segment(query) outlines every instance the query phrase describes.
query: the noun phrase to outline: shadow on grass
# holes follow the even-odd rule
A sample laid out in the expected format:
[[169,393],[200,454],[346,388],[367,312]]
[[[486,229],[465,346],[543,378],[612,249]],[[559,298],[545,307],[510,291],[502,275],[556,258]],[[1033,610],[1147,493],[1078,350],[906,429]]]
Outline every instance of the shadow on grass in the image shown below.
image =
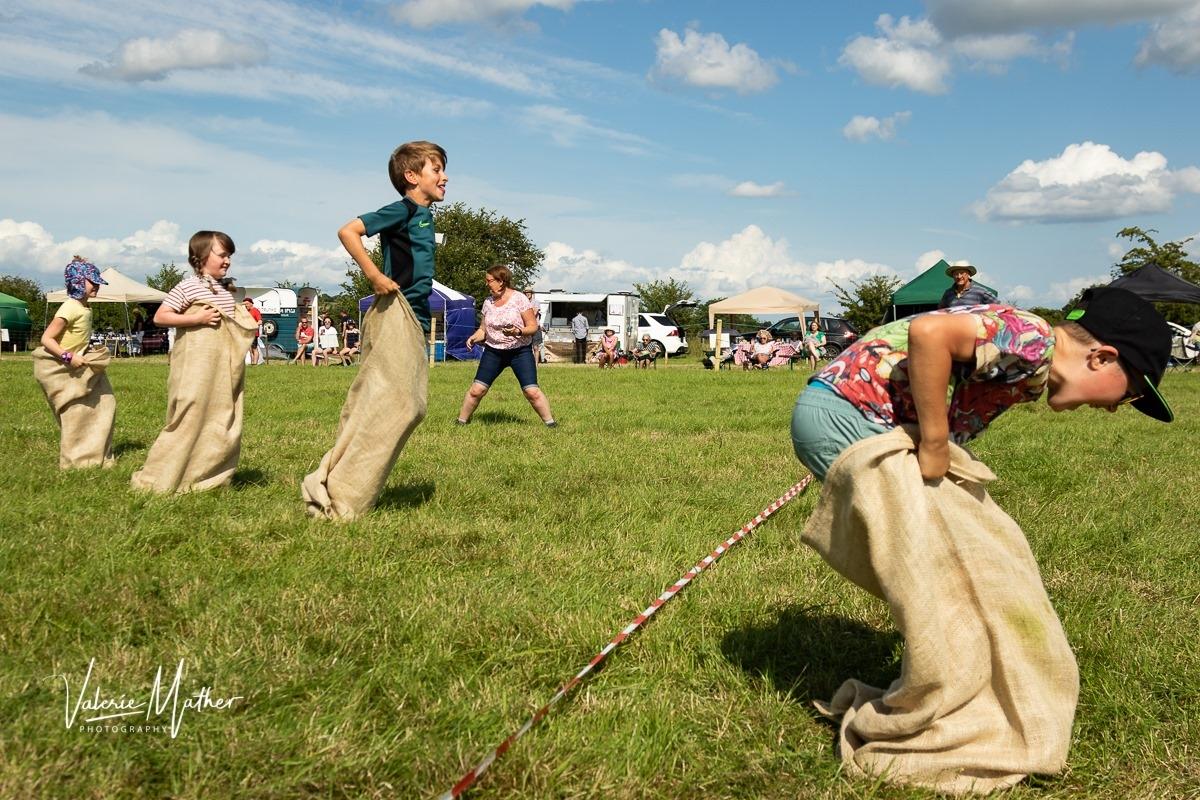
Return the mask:
[[770,681],[776,690],[789,694],[793,699],[806,705],[812,700],[828,700],[844,680],[853,677],[875,686],[886,687],[899,675],[900,634],[894,631],[882,632],[844,617],[821,613],[818,607],[795,607],[782,610],[775,621],[764,625],[732,630],[722,639],[721,647],[724,657],[754,677]]
[[424,504],[432,498],[436,490],[436,486],[433,482],[425,481],[425,482],[396,485],[385,488],[380,495],[375,508],[389,508],[396,509],[413,508]]
[[506,411],[486,411],[475,414],[472,418],[472,422],[484,425],[520,423],[528,421],[526,417],[522,416]]
[[269,476],[261,470],[256,468],[243,468],[236,471],[231,481],[231,486],[235,488],[242,488],[250,486],[261,487],[267,486],[269,482]]
[[126,453],[134,451],[144,450],[146,446],[144,442],[140,441],[120,441],[113,444],[112,452],[114,457],[119,457]]

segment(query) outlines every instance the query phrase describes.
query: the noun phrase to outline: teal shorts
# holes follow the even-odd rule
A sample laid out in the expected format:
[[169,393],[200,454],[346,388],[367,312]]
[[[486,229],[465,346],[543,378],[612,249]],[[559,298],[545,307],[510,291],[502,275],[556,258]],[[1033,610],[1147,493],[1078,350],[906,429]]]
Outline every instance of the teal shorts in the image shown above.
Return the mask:
[[867,420],[855,406],[823,384],[809,384],[799,396],[793,410],[791,426],[791,434],[794,450],[799,460],[819,480],[823,482],[830,466],[845,449],[857,441],[892,430],[886,426]]

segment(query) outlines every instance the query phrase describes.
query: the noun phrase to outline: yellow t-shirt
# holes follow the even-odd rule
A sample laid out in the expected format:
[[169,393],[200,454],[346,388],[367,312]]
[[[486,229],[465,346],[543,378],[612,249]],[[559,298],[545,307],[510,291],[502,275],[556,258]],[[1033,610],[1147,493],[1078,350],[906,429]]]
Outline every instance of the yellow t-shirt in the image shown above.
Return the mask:
[[60,307],[54,317],[64,319],[66,323],[66,328],[60,339],[60,345],[65,351],[78,352],[87,347],[92,331],[92,310],[76,299],[68,299]]

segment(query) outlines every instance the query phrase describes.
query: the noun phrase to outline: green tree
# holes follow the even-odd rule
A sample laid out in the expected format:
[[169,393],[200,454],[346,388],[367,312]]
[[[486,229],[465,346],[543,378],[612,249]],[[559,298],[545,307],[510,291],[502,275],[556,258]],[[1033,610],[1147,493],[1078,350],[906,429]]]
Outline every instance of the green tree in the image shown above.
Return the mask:
[[514,287],[520,288],[531,284],[537,279],[544,253],[527,238],[525,220],[511,220],[487,209],[473,210],[460,203],[456,203],[435,212],[435,225],[437,232],[444,235],[444,242],[437,247],[435,272],[438,282],[480,299],[487,296],[484,274],[487,268],[502,263],[512,270]]
[[169,292],[184,278],[184,274],[173,262],[169,264],[161,264],[157,272],[146,277],[146,284],[160,291]]
[[31,341],[35,341],[39,338],[44,327],[47,306],[45,293],[39,283],[31,279],[10,275],[0,276],[0,291],[11,296],[27,302],[29,315],[32,322]]
[[852,281],[850,291],[834,282],[835,297],[845,310],[843,315],[860,333],[864,333],[882,322],[891,305],[892,294],[903,283],[899,279],[881,275],[874,275],[861,282]]
[[299,284],[291,280],[277,280],[275,283],[275,288],[288,289],[295,290],[303,287]]
[[[1117,278],[1130,273],[1152,262],[1166,271],[1195,284],[1200,284],[1200,265],[1188,258],[1185,247],[1192,237],[1177,241],[1160,244],[1149,234],[1159,232],[1155,229],[1143,229],[1139,227],[1127,227],[1116,233],[1117,237],[1140,243],[1130,248],[1113,267],[1112,276]],[[1196,318],[1196,304],[1157,303],[1156,308],[1170,321],[1190,326]]]

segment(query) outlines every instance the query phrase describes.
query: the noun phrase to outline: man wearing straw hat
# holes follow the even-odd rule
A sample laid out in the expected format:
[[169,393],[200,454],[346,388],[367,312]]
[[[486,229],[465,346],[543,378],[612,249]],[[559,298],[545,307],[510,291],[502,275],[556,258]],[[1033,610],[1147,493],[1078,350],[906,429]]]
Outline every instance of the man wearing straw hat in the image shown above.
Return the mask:
[[997,298],[992,292],[985,288],[974,284],[972,280],[977,271],[975,267],[965,262],[960,261],[946,268],[946,273],[954,282],[952,286],[945,291],[939,303],[939,309],[963,306],[987,305],[997,303]]

